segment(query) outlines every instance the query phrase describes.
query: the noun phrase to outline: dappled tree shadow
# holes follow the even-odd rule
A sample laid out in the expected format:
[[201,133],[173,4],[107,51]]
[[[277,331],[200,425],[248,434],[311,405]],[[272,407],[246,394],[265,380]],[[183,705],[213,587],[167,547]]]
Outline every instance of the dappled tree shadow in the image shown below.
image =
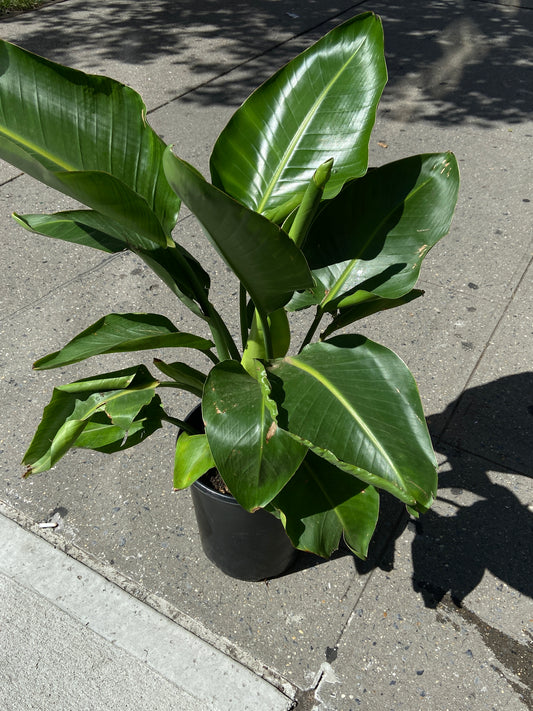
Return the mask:
[[[17,19],[21,45],[62,63],[73,63],[81,51],[91,53],[96,71],[105,70],[106,61],[118,61],[138,67],[140,72],[161,57],[171,56],[170,68],[176,67],[176,73],[169,72],[167,101],[182,95],[188,101],[206,105],[232,105],[241,101],[258,82],[344,18],[372,9],[383,16],[390,79],[383,98],[382,108],[390,117],[403,121],[427,120],[445,125],[460,124],[470,119],[485,126],[493,121],[519,122],[531,116],[533,46],[530,40],[533,23],[533,12],[510,6],[461,0],[432,0],[424,3],[386,2],[351,2],[325,3],[320,0],[261,0],[222,3],[217,0],[162,0],[158,2],[115,0],[78,12],[78,2],[61,3],[39,10],[40,26]],[[185,67],[197,79],[190,85],[178,85],[179,67]],[[278,46],[273,57],[267,53]],[[212,81],[224,74],[224,80]],[[288,40],[300,36],[298,42]]]
[[405,4],[398,2],[388,3],[383,13],[390,82],[383,98],[383,107],[392,118],[404,121],[426,120],[445,125],[461,124],[469,119],[484,126],[495,120],[514,124],[532,116],[533,48],[530,39],[533,26],[533,12],[495,3],[450,1],[424,3],[413,12],[406,11]]

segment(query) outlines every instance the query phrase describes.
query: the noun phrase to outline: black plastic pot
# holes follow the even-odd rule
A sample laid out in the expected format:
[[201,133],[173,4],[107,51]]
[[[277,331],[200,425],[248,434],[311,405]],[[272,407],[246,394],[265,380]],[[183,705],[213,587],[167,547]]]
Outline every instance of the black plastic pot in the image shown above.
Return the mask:
[[274,516],[263,510],[250,513],[243,509],[232,496],[213,491],[199,480],[191,486],[191,491],[203,549],[207,557],[226,574],[243,580],[256,581],[277,576],[286,570],[295,559],[296,553],[280,521]]
[[[279,519],[263,510],[250,513],[243,509],[231,495],[220,493],[207,486],[203,477],[190,486],[203,549],[207,557],[220,569],[229,576],[248,581],[257,581],[277,576],[284,572],[293,562],[297,554],[288,537]],[[200,409],[198,406],[186,419],[200,428],[201,418]]]

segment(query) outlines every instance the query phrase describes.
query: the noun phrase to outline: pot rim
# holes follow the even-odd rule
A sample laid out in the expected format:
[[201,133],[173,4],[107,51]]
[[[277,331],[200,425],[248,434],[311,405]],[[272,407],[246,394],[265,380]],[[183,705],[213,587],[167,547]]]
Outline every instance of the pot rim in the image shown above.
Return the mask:
[[206,485],[198,478],[191,486],[196,488],[202,491],[206,495],[218,500],[222,500],[229,504],[240,506],[234,497],[230,494],[226,494],[215,490],[211,488]]

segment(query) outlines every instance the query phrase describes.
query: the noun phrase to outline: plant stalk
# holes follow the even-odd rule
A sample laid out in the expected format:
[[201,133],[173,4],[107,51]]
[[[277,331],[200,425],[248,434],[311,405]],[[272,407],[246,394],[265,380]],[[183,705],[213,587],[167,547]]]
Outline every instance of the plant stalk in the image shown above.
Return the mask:
[[[217,351],[220,360],[240,360],[240,355],[236,345],[226,325],[218,312],[206,295],[203,286],[198,280],[196,275],[185,258],[177,248],[174,254],[181,264],[183,268],[187,273],[193,288],[196,299],[202,310],[208,323]],[[213,360],[210,354],[209,357]]]
[[161,420],[168,422],[176,426],[187,433],[192,435],[201,434],[197,429],[188,423],[177,418],[174,418],[165,414],[161,416]]

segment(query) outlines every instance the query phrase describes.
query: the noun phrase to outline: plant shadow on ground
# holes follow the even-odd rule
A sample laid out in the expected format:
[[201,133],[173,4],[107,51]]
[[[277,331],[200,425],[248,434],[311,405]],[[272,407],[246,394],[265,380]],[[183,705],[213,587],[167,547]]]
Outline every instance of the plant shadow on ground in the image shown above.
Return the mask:
[[435,607],[447,593],[458,607],[467,595],[475,589],[486,570],[521,594],[533,598],[533,510],[518,498],[519,487],[533,477],[531,462],[531,444],[533,440],[533,372],[504,377],[490,383],[469,389],[443,412],[429,417],[431,431],[442,431],[436,448],[447,457],[439,482],[439,498],[450,505],[450,515],[441,515],[432,510],[416,522],[417,534],[413,542],[413,587],[422,593],[427,607]]
[[[395,542],[407,525],[416,533],[412,544],[413,588],[422,595],[426,607],[435,608],[446,596],[460,608],[465,597],[475,589],[487,571],[504,583],[523,595],[533,598],[533,514],[527,504],[522,503],[515,492],[519,478],[522,483],[533,477],[531,466],[531,443],[533,439],[533,372],[505,377],[482,386],[471,388],[442,412],[430,416],[428,420],[438,451],[446,456],[439,480],[439,500],[451,504],[449,514],[444,515],[433,510],[410,522],[402,503],[383,493],[380,519],[367,561],[354,558],[354,565],[359,574],[367,574],[377,567],[388,572],[393,569]],[[325,562],[308,554],[301,554],[292,572]],[[351,554],[345,547],[341,547],[334,558]],[[502,473],[508,477],[502,485]]]
[[[493,121],[517,123],[531,116],[532,57],[533,49],[530,41],[533,13],[513,6],[458,0],[434,0],[421,4],[393,2],[339,2],[326,5],[318,0],[265,0],[224,4],[214,0],[183,0],[177,3],[173,0],[127,2],[115,0],[100,8],[77,13],[79,3],[60,3],[51,7],[53,20],[43,34],[42,21],[33,31],[30,22],[21,27],[20,44],[63,64],[73,63],[80,52],[89,53],[96,68],[98,61],[118,61],[137,66],[140,72],[161,57],[171,55],[174,67],[184,66],[197,78],[191,87],[176,86],[174,77],[169,72],[167,101],[186,93],[181,99],[207,106],[231,106],[243,100],[262,76],[267,77],[275,67],[288,60],[345,16],[372,9],[383,17],[387,60],[390,76],[381,107],[391,118],[406,122],[424,120],[443,125],[459,125],[468,120],[487,126]],[[300,41],[280,45],[273,58],[269,53],[273,48],[301,35]],[[44,19],[47,8],[38,11]],[[95,12],[100,14],[100,22],[95,22]],[[238,71],[227,74],[235,67],[240,67]],[[224,74],[224,80],[212,81]]]

